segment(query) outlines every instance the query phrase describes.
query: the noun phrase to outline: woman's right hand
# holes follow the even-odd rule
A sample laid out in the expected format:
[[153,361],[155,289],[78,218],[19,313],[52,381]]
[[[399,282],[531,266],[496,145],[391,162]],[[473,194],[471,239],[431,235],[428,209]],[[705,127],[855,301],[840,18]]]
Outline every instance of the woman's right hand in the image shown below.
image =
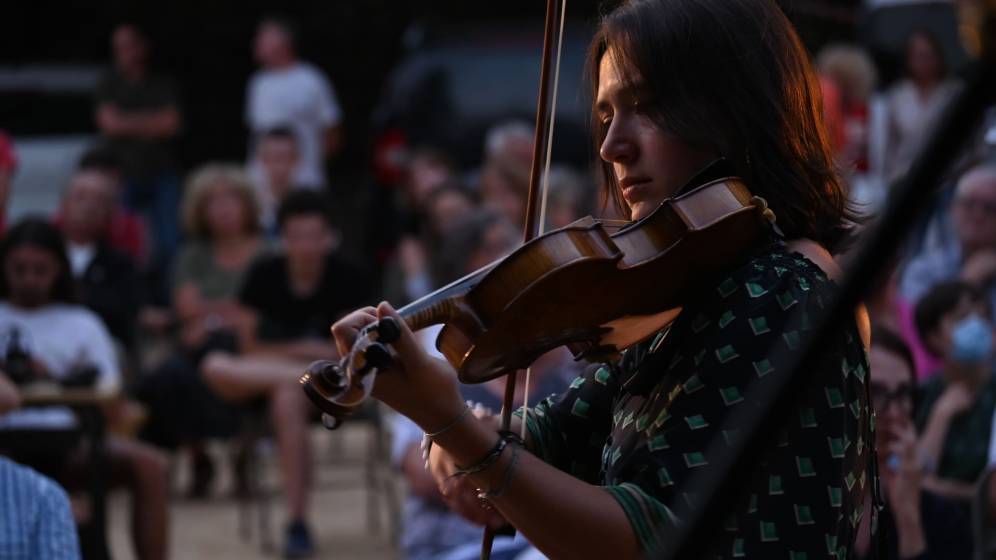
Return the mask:
[[348,354],[360,330],[384,317],[393,317],[401,329],[400,338],[391,345],[395,352],[395,364],[378,374],[374,383],[373,396],[412,420],[428,432],[434,432],[446,426],[461,414],[465,406],[458,391],[455,372],[447,362],[430,357],[420,345],[407,325],[387,302],[379,304],[378,308],[368,307],[353,312],[334,324],[332,331],[338,351],[343,357]]
[[500,513],[478,497],[479,492],[466,476],[455,476],[458,468],[451,454],[444,450],[441,446],[432,445],[428,460],[428,468],[435,481],[444,501],[449,508],[471,522],[480,525],[498,529],[507,523]]

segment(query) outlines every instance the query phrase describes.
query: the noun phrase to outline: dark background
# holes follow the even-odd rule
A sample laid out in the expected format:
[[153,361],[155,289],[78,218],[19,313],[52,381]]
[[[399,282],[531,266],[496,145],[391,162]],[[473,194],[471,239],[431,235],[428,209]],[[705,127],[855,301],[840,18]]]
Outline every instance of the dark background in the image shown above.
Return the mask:
[[[270,2],[223,0],[176,0],[160,2],[27,0],[7,3],[4,9],[4,31],[0,35],[0,65],[8,68],[31,64],[103,64],[109,59],[108,33],[118,22],[135,22],[148,32],[154,46],[154,66],[173,77],[180,87],[185,126],[178,150],[185,168],[210,159],[243,159],[246,147],[243,108],[246,81],[255,68],[250,47],[257,20],[268,13],[289,16],[300,24],[300,55],[325,70],[336,87],[344,111],[347,145],[333,166],[350,177],[365,171],[369,164],[370,118],[390,69],[404,54],[404,32],[417,22],[458,28],[464,22],[516,22],[541,29],[545,3],[540,0],[507,0],[502,2],[357,0]],[[93,132],[91,98],[76,92],[9,90],[0,91],[0,127],[18,136],[73,132]],[[830,40],[854,40],[859,0],[785,0],[781,3],[800,30],[811,50]],[[569,18],[591,24],[611,3],[589,0],[569,0]]]

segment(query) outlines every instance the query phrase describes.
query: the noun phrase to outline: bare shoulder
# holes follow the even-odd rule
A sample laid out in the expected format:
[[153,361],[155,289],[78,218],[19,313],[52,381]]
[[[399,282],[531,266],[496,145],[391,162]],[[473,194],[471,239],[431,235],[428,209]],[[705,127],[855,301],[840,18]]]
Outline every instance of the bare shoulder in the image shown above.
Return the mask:
[[[804,256],[823,271],[828,278],[836,282],[841,280],[843,276],[843,271],[830,252],[824,247],[813,240],[801,238],[786,242],[788,250],[792,252],[796,252]],[[855,318],[860,336],[866,349],[870,347],[870,320],[866,307],[862,304],[855,309]]]

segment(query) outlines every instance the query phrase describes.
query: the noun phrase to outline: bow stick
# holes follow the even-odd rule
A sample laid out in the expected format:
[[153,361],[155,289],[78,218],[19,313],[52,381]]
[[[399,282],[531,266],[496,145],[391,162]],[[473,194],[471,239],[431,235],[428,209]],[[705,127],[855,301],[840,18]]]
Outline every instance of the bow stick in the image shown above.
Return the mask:
[[[550,163],[550,146],[553,134],[553,117],[555,112],[557,83],[559,79],[560,54],[562,47],[566,0],[562,0],[562,7],[559,13],[560,33],[557,48],[556,75],[553,83],[554,97],[552,111],[550,107],[549,85],[554,32],[558,15],[556,0],[547,0],[544,34],[544,41],[540,75],[540,83],[535,124],[534,140],[523,239],[523,244],[528,242],[542,233],[546,202],[547,180]],[[500,430],[507,431],[510,427],[518,372],[513,370],[507,375],[500,424]],[[482,542],[481,560],[489,560],[496,531],[486,526]],[[526,385],[526,399],[528,397],[529,371],[527,368]],[[544,169],[542,185],[542,202],[540,195],[541,173]],[[523,422],[523,437],[525,432],[525,416]]]

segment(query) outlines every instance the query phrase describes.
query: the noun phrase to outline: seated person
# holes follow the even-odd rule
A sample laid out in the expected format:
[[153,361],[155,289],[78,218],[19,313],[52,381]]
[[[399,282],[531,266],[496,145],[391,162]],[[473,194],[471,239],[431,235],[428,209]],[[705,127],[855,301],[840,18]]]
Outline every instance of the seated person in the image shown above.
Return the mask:
[[147,264],[148,252],[148,233],[145,224],[140,216],[130,210],[121,203],[123,196],[123,164],[114,152],[106,148],[94,148],[84,153],[76,169],[81,172],[91,172],[101,174],[112,190],[114,203],[106,233],[107,242],[113,248],[130,257],[136,268],[141,268]]
[[[968,559],[972,557],[972,539],[969,516],[958,503],[925,490],[921,483],[924,475],[918,454],[916,434],[912,420],[914,387],[916,379],[912,354],[899,335],[887,330],[877,330],[873,333],[870,354],[870,388],[876,419],[876,443],[879,474],[886,507],[879,521],[879,531],[883,530],[887,543],[887,553],[881,560],[908,558]],[[870,532],[866,525],[857,532],[856,550],[858,558],[875,558]],[[867,486],[866,504],[871,497],[871,486]],[[870,523],[870,516],[863,516],[862,524]]]
[[[121,389],[120,371],[110,336],[94,312],[74,303],[72,278],[63,240],[58,230],[43,219],[26,218],[10,229],[0,245],[0,332],[3,336],[5,371],[16,382],[27,383],[45,380],[64,384],[91,385],[96,391],[112,394]],[[166,461],[159,452],[134,440],[112,435],[107,438],[105,451],[109,465],[110,483],[126,485],[132,495],[132,535],[137,557],[144,559],[160,559],[166,556],[168,514]],[[29,435],[47,431],[74,429],[77,421],[68,410],[48,407],[17,410],[0,417],[0,433],[4,434],[4,453],[21,462],[35,466],[34,459],[52,470],[46,473],[73,488],[86,468],[80,455],[86,445],[79,445],[74,449],[55,449],[42,443],[35,437],[12,439],[9,435],[18,432]]]
[[293,189],[306,187],[295,187],[295,173],[300,161],[300,147],[294,131],[289,127],[278,127],[265,132],[260,138],[256,148],[256,158],[259,162],[258,177],[254,176],[259,207],[259,216],[266,236],[276,238],[279,234],[277,223],[277,210],[283,200]]
[[[236,430],[239,412],[230,405],[220,402],[217,396],[205,386],[198,370],[199,361],[212,349],[232,350],[236,347],[237,331],[247,327],[247,318],[237,303],[237,296],[250,265],[268,246],[262,238],[258,218],[258,204],[248,178],[240,166],[225,164],[208,164],[192,172],[185,190],[182,211],[187,242],[182,246],[174,265],[171,285],[173,306],[179,326],[179,344],[182,349],[140,382],[139,396],[152,410],[142,437],[164,447],[184,446],[191,451],[193,472],[188,495],[195,498],[205,497],[209,493],[216,469],[204,446],[205,438],[231,436]],[[236,469],[238,491],[244,491],[246,484],[243,474],[244,460],[238,460]]]
[[[17,464],[4,457],[0,457],[0,496],[4,496],[4,512],[0,517],[0,557],[9,560],[32,560],[42,558],[60,560],[71,560],[80,558],[80,550],[69,501],[65,491],[53,481],[29,468]],[[20,397],[17,389],[4,374],[0,372],[0,417],[18,407]]]
[[900,293],[908,301],[915,302],[925,295],[933,286],[941,282],[959,279],[979,287],[987,296],[991,309],[996,303],[996,218],[996,165],[984,163],[969,169],[958,179],[950,209],[950,216],[955,238],[952,243],[933,251],[925,252],[917,256],[908,264],[902,278]]
[[65,239],[72,275],[75,280],[79,301],[97,314],[117,341],[131,354],[135,351],[135,330],[138,309],[141,301],[139,280],[135,266],[129,257],[109,245],[110,226],[116,209],[118,193],[109,174],[93,168],[83,168],[75,172],[63,194],[59,219]]
[[981,290],[960,280],[938,284],[916,305],[915,314],[917,329],[928,350],[943,359],[941,373],[928,380],[922,388],[923,397],[916,415],[920,454],[927,470],[923,486],[937,494],[965,502],[972,497],[976,481],[987,465],[989,444],[996,397],[996,382],[992,373],[992,329],[989,313],[989,302]]
[[320,359],[334,359],[337,353],[330,339],[330,325],[342,314],[370,301],[370,284],[361,273],[335,252],[336,233],[331,223],[326,198],[315,191],[299,190],[288,195],[277,214],[284,252],[257,261],[248,272],[239,299],[254,327],[245,331],[241,345],[243,357],[217,351],[208,355],[201,366],[208,383],[223,397],[232,401],[246,402],[267,396],[277,442],[290,522],[287,529],[286,555],[296,557],[310,553],[314,545],[305,521],[309,488],[310,452],[307,434],[308,420],[315,410],[302,392],[298,379],[310,362]]

